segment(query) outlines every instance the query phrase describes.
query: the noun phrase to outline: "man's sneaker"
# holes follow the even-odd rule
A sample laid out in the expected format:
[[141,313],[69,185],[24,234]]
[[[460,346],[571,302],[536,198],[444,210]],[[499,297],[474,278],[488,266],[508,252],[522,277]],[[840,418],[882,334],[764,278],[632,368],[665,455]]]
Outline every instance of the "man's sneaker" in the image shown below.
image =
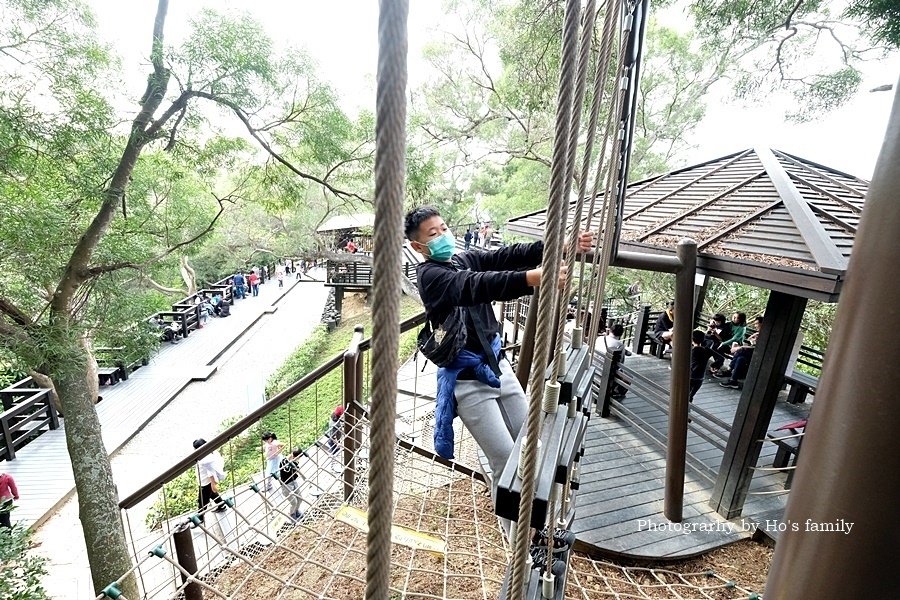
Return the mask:
[[[530,551],[532,562],[532,568],[544,572],[547,560],[547,554],[546,547],[533,546]],[[566,563],[560,559],[554,558],[552,560],[551,572],[556,577],[562,577],[566,571]]]
[[735,389],[740,389],[740,385],[736,382],[729,381],[725,382],[721,382],[719,385],[724,388]]
[[[553,552],[556,554],[564,552],[571,548],[576,540],[576,535],[571,531],[555,528],[553,534]],[[535,547],[547,549],[547,532],[546,528],[534,534],[533,543]]]

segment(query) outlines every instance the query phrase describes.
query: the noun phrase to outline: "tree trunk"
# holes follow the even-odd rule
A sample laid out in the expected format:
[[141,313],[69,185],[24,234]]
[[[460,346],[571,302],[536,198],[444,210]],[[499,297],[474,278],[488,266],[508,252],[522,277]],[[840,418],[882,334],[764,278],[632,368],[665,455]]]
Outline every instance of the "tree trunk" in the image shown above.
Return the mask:
[[182,278],[187,287],[187,295],[191,295],[197,292],[196,275],[194,269],[190,266],[188,257],[183,254],[180,258],[180,270]]
[[[79,501],[79,511],[95,592],[99,595],[103,589],[132,568],[110,462],[102,439],[99,419],[95,409],[97,379],[95,370],[90,367],[94,361],[83,340],[65,345],[65,336],[59,336],[55,342],[63,346],[57,347],[59,361],[52,376],[65,414],[64,428]],[[126,598],[139,598],[135,578],[130,576],[118,586]]]

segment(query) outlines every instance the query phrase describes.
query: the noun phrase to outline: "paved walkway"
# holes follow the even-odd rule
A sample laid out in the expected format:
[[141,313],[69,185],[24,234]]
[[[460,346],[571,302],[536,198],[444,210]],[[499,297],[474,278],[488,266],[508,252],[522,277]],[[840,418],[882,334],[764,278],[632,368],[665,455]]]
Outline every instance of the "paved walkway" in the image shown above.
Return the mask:
[[[101,388],[104,399],[97,408],[119,406],[145,415],[143,422],[129,433],[120,429],[115,435],[104,425],[104,438],[111,453],[115,480],[122,498],[138,487],[164,466],[175,461],[191,450],[191,441],[198,437],[210,437],[219,430],[222,421],[243,415],[261,403],[264,381],[309,334],[318,322],[328,291],[319,283],[298,283],[286,279],[286,287],[280,290],[274,282],[261,286],[259,297],[238,301],[228,319],[212,319],[206,327],[175,346],[168,345],[155,356],[150,365],[139,370],[125,382]],[[50,575],[43,582],[52,598],[79,599],[93,598],[76,497],[72,492],[71,471],[68,467],[68,496],[57,498],[58,510],[50,510],[39,518],[46,521],[37,531],[35,541],[42,545],[35,552],[50,559]],[[165,392],[166,370],[181,373],[174,392]],[[143,529],[143,512],[129,511],[132,529]],[[49,440],[46,433],[38,442],[25,448],[40,456]],[[121,400],[133,394],[153,405],[136,407]],[[109,419],[140,421],[140,416],[134,417],[109,409]],[[216,372],[206,380],[191,381],[190,373]],[[29,503],[25,487],[21,485],[23,507]],[[65,449],[64,436],[60,435],[63,453]]]

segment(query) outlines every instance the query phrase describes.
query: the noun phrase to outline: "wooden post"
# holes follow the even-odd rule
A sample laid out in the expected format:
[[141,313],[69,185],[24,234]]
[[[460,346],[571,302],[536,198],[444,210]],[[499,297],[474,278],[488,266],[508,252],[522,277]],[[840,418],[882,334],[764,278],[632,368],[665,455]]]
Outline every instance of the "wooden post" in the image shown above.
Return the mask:
[[634,338],[632,342],[632,352],[635,354],[643,354],[644,339],[648,333],[649,324],[650,304],[645,304],[639,314],[638,322],[635,324],[634,333]]
[[359,345],[363,338],[364,328],[360,325],[355,328],[353,337],[347,350],[344,354],[343,371],[343,397],[344,417],[342,441],[343,449],[343,468],[344,500],[349,501],[355,488],[356,462],[356,453],[359,447],[360,435],[358,425],[361,417],[356,403],[361,402],[362,376],[362,363],[360,359]]
[[[693,328],[690,324],[685,327],[685,319],[676,316],[676,323],[673,331],[671,377],[666,462],[664,507],[665,516],[671,521],[680,522],[683,517],[684,479],[686,463],[690,372],[691,336]],[[677,244],[676,253],[680,263],[680,269],[676,274],[675,307],[683,315],[693,316],[693,291],[696,272],[697,243],[690,239],[684,239]],[[680,327],[677,321],[681,321]]]
[[[897,574],[900,522],[896,517],[897,499],[900,495],[900,411],[896,410],[900,377],[890,339],[900,326],[900,265],[896,258],[896,242],[900,224],[900,97],[895,97],[888,129],[862,213],[814,405],[814,414],[803,441],[803,458],[795,476],[784,519],[798,524],[797,532],[789,527],[779,538],[767,582],[766,598],[900,598],[900,579]],[[830,533],[808,529],[806,523],[853,524],[852,530]],[[876,351],[875,340],[884,341]]]
[[616,386],[615,377],[622,359],[622,352],[618,351],[604,356],[603,364],[601,368],[601,377],[602,387],[601,389],[602,397],[597,400],[603,403],[600,410],[600,416],[607,419],[610,415],[610,410],[612,399],[612,394]]
[[807,299],[772,290],[769,296],[763,326],[750,365],[710,502],[710,506],[727,519],[735,518],[741,514],[753,474],[752,468],[757,462],[761,447],[761,441],[765,437],[804,312]]
[[516,372],[516,376],[520,383],[523,389],[527,389],[528,382],[532,366],[535,335],[537,320],[537,309],[539,302],[540,289],[536,287],[530,301],[524,329],[522,344],[520,349]]
[[[180,525],[173,533],[173,542],[178,565],[187,573],[194,575],[198,572],[198,568],[195,550],[192,538],[191,528],[186,525]],[[202,587],[196,582],[191,582],[185,586],[183,592],[185,600],[203,600],[203,594]],[[188,581],[188,577],[185,573],[181,573],[182,584]]]
[[697,324],[701,316],[705,302],[705,297],[707,292],[709,281],[709,276],[704,274],[702,284],[698,285],[695,284],[694,291],[694,302],[693,323]]

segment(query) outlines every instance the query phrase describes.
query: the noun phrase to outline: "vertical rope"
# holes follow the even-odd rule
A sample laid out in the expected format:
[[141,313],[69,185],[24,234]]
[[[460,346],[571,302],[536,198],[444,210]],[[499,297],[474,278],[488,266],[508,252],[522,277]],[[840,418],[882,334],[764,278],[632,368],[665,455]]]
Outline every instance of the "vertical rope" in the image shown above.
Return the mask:
[[526,423],[525,471],[523,479],[516,532],[510,594],[513,600],[523,598],[526,572],[526,558],[529,554],[530,525],[535,482],[537,443],[540,436],[540,421],[545,367],[548,363],[548,355],[555,314],[557,285],[561,254],[562,237],[567,201],[564,195],[567,147],[569,140],[576,62],[576,48],[578,39],[580,0],[567,0],[565,14],[556,124],[551,175],[547,227],[542,265],[541,286],[535,342],[535,352],[529,387],[531,396]]
[[401,285],[398,266],[401,262],[406,139],[407,34],[408,0],[380,0],[379,25],[379,49],[377,73],[375,183],[375,225],[373,239],[373,304],[372,371],[386,376],[374,378],[371,389],[370,422],[370,468],[367,549],[366,599],[383,600],[389,596],[396,409]]
[[[577,153],[580,130],[582,108],[586,87],[588,66],[590,62],[590,53],[593,40],[596,15],[596,0],[587,0],[584,11],[575,93],[572,111],[566,167],[564,197],[568,205]],[[584,202],[584,194],[579,192],[572,221],[569,225],[571,229],[568,250],[564,257],[570,275],[559,297],[557,312],[556,349],[552,373],[560,374],[565,362],[565,355],[562,351],[564,342],[563,337],[567,313],[568,300],[572,288],[571,276],[578,244],[581,218]],[[590,156],[591,148],[585,147],[586,157]],[[580,183],[579,188],[585,187]]]
[[[581,199],[587,192],[587,183],[593,151],[594,140],[599,120],[601,101],[604,96],[605,86],[609,71],[613,35],[618,21],[621,1],[611,0],[607,5],[603,32],[594,82],[593,99],[578,194]],[[590,231],[605,155],[606,147],[611,126],[611,116],[615,112],[614,107],[609,107],[604,132],[604,136],[597,164],[597,171],[592,188],[587,215],[586,229]],[[580,261],[578,292],[579,309],[576,313],[576,325],[580,327],[584,323],[581,309],[583,305],[586,310],[589,305],[584,303],[583,288],[586,259],[582,257]],[[599,235],[595,247],[600,248]],[[620,51],[619,60],[624,55]]]

